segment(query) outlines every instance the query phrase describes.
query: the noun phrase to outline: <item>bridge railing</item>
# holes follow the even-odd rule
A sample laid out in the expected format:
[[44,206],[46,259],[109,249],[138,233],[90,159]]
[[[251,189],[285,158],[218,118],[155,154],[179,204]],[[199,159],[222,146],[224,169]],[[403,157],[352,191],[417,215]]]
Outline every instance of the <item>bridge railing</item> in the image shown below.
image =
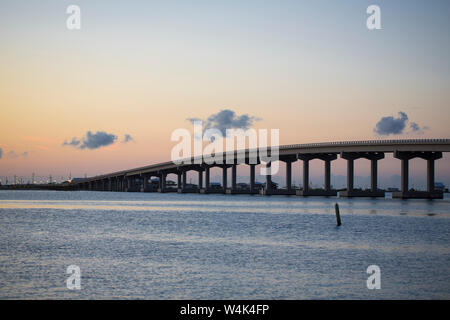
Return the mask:
[[[450,139],[444,139],[404,139],[396,140],[388,139],[372,140],[350,141],[341,141],[300,144],[292,144],[279,146],[279,150],[298,149],[306,148],[325,147],[345,146],[354,145],[394,145],[403,145],[426,144],[450,144]],[[173,164],[172,161],[167,162],[136,168],[128,170],[124,170],[108,174],[90,177],[76,183],[81,183],[108,178],[109,177],[126,175],[129,172],[151,169],[152,167],[163,166]],[[190,160],[192,164],[196,159],[200,159],[204,155],[184,159],[179,161],[185,161]],[[244,149],[245,153],[253,152],[260,148],[255,149]],[[217,153],[218,156],[224,156],[230,153],[227,152]],[[232,153],[242,152],[242,150],[229,151]]]

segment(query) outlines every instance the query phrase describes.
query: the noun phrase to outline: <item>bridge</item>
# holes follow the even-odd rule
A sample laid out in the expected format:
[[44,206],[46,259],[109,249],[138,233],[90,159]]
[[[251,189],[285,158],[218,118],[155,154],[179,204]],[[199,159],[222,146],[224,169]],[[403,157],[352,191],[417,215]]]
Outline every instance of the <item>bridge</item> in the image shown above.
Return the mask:
[[[219,193],[234,194],[239,193],[272,195],[276,194],[306,196],[337,196],[337,191],[333,189],[330,182],[331,172],[331,162],[339,157],[347,161],[347,183],[346,190],[338,192],[341,197],[385,197],[385,191],[378,188],[378,162],[384,158],[386,153],[392,153],[395,158],[401,161],[401,190],[393,193],[393,198],[417,198],[436,199],[443,198],[443,192],[435,189],[435,161],[442,157],[443,152],[450,152],[450,139],[410,139],[406,140],[382,140],[352,141],[317,143],[284,145],[279,147],[279,160],[286,163],[286,189],[277,189],[273,187],[271,174],[267,175],[264,188],[258,188],[255,181],[255,166],[261,162],[255,164],[248,160],[251,150],[245,150],[245,162],[249,168],[249,188],[241,189],[237,187],[236,170],[238,163],[237,151],[221,154],[224,160],[227,155],[234,161],[208,164],[204,162],[193,164],[197,158],[192,157],[188,163],[177,164],[171,161],[87,178],[71,184],[68,188],[75,190],[120,191],[126,192],[135,191],[147,192],[210,193]],[[427,191],[413,191],[409,189],[409,159],[420,158],[427,162]],[[354,161],[361,158],[371,160],[371,184],[369,190],[362,190],[354,188]],[[321,159],[324,164],[324,189],[310,189],[309,184],[309,162],[314,159]],[[292,162],[303,161],[303,189],[297,190],[292,187]],[[210,170],[214,167],[222,168],[222,183],[220,188],[213,187],[210,181]],[[194,186],[188,184],[186,180],[186,173],[192,170],[198,172],[198,184]],[[177,174],[177,184],[176,188],[168,186],[166,180],[167,174]],[[231,168],[231,188],[227,187],[227,170]],[[157,187],[153,187],[152,178],[157,177]]]

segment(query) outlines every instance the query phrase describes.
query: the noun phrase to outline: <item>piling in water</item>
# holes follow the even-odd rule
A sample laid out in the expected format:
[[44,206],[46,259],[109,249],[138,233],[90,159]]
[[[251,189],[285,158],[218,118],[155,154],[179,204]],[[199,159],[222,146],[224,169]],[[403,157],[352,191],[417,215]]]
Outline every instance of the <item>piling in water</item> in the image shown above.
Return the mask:
[[336,216],[337,226],[340,226],[341,224],[340,214],[338,202],[337,204],[336,202],[335,207],[335,212]]

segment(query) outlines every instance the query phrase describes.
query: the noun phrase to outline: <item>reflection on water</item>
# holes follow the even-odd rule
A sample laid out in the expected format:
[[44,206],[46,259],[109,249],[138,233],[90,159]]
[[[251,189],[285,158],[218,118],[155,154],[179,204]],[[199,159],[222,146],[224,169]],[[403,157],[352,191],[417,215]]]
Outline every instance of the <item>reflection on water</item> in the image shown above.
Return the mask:
[[[269,208],[271,214],[284,213],[307,213],[328,214],[334,212],[333,204],[339,202],[342,215],[349,214],[398,215],[423,216],[433,216],[438,215],[443,218],[450,218],[450,199],[433,201],[421,200],[408,200],[364,199],[332,198],[312,197],[308,198],[286,197],[270,197],[235,195],[231,198],[227,195],[190,195],[166,194],[162,195],[164,200],[155,198],[155,194],[150,194],[147,200],[143,200],[138,194],[129,194],[131,199],[123,200],[85,200],[81,199],[73,200],[5,199],[0,198],[0,208],[17,209],[47,209],[80,210],[139,211],[180,211],[213,212],[219,210],[223,212],[250,212],[267,213]],[[92,192],[97,195],[107,194]],[[116,193],[106,193],[112,195]],[[186,197],[191,198],[186,201]]]
[[[167,194],[147,193],[22,191],[0,191],[0,298],[59,298],[236,299],[367,298],[450,298],[450,203],[449,199],[429,201],[425,200],[309,198],[274,196]],[[82,271],[82,291],[71,291],[65,288],[65,268],[71,264],[79,265]],[[382,290],[372,291],[365,288],[366,268],[373,263],[379,265],[382,272]],[[334,205],[339,202],[343,225],[335,227]]]

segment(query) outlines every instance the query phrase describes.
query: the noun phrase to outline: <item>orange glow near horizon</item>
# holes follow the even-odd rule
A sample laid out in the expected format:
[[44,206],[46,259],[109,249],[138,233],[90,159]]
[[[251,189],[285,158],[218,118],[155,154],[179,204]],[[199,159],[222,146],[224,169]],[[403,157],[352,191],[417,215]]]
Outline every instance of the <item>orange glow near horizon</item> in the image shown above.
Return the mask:
[[[179,128],[193,129],[188,117],[205,119],[223,109],[233,110],[238,115],[246,114],[259,118],[253,128],[280,129],[280,144],[377,139],[372,129],[383,116],[396,116],[399,111],[407,113],[411,121],[430,128],[419,135],[410,131],[387,138],[449,138],[450,96],[448,66],[449,47],[441,42],[432,22],[419,19],[408,40],[398,33],[404,26],[402,18],[403,10],[392,3],[385,6],[400,18],[394,25],[379,32],[368,32],[357,13],[359,9],[346,5],[341,8],[345,21],[311,3],[301,8],[278,8],[279,17],[272,16],[272,4],[261,5],[257,12],[243,4],[239,12],[227,6],[219,10],[212,4],[203,8],[185,8],[183,15],[159,4],[154,8],[146,3],[137,3],[135,8],[126,10],[119,4],[108,4],[109,9],[106,13],[100,2],[80,5],[88,13],[80,31],[69,31],[64,27],[65,7],[47,2],[41,10],[36,3],[18,4],[11,2],[0,13],[4,25],[0,33],[4,39],[0,53],[0,147],[4,153],[0,159],[0,177],[17,175],[30,177],[33,172],[42,176],[91,176],[170,160],[171,149],[176,143],[170,140],[172,131]],[[80,149],[61,145],[66,140],[83,137],[90,130],[111,133],[119,137],[114,144],[94,150]],[[447,154],[437,165],[437,173],[450,185],[450,162]],[[389,175],[398,172],[395,161],[386,161],[386,167],[379,171]],[[331,21],[339,28],[333,29],[314,19],[320,14],[322,21]],[[124,134],[130,134],[135,141],[121,144]],[[333,170],[340,175],[346,167],[337,163]],[[151,18],[139,14],[154,11],[160,14]]]

